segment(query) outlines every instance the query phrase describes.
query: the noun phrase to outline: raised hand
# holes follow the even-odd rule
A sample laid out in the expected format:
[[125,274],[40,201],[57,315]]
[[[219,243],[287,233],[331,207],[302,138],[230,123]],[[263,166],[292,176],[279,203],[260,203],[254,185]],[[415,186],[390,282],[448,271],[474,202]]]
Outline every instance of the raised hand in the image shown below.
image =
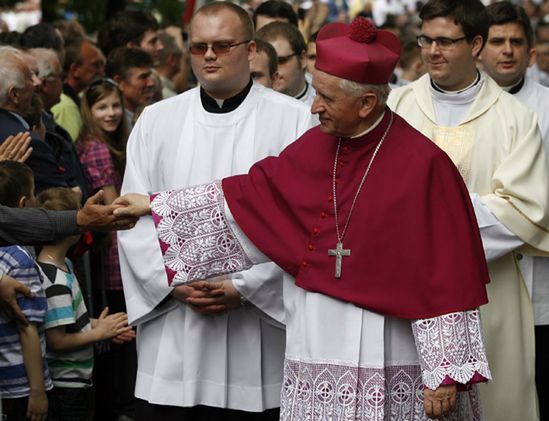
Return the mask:
[[31,135],[27,132],[21,132],[15,135],[8,136],[2,144],[0,144],[0,161],[11,160],[11,161],[24,162],[29,158],[33,150],[30,146],[31,140]]
[[457,385],[444,385],[438,387],[435,391],[427,388],[424,389],[424,408],[427,416],[432,419],[439,419],[448,414],[456,408],[457,396]]

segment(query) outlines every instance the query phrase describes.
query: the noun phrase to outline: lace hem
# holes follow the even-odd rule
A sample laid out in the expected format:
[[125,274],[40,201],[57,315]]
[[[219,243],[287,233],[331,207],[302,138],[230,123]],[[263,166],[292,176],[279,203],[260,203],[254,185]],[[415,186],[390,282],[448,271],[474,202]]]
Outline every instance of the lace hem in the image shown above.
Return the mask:
[[440,386],[448,378],[465,385],[477,378],[491,379],[491,375],[487,360],[483,337],[479,310],[453,313],[433,318],[416,320],[411,324],[418,352],[422,372],[422,376],[425,386],[433,390]]
[[169,284],[175,286],[196,280],[204,279],[217,275],[241,271],[250,268],[252,264],[228,225],[224,212],[224,198],[220,181],[184,189],[167,191],[152,197],[151,206],[152,213],[158,235]]
[[[390,366],[383,368],[353,367],[330,364],[286,360],[283,387],[281,398],[281,421],[314,421],[318,420],[349,421],[427,421],[423,406],[423,387],[420,367],[416,365]],[[480,420],[481,410],[476,386],[471,391],[459,393],[457,409],[447,416],[444,420],[461,421]]]

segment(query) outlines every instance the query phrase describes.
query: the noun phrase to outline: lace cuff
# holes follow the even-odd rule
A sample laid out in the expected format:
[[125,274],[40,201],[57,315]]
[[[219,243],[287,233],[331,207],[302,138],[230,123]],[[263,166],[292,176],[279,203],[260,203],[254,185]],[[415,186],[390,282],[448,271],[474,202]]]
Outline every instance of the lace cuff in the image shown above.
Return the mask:
[[175,286],[196,280],[206,279],[218,275],[241,271],[250,268],[252,264],[228,225],[224,213],[224,198],[220,181],[179,190],[172,190],[151,196],[151,211],[157,231],[169,285]]
[[411,324],[422,370],[422,378],[426,387],[434,390],[442,384],[449,378],[460,384],[472,383],[491,379],[484,343],[479,310],[478,309],[469,311],[453,313],[432,318],[416,320]]

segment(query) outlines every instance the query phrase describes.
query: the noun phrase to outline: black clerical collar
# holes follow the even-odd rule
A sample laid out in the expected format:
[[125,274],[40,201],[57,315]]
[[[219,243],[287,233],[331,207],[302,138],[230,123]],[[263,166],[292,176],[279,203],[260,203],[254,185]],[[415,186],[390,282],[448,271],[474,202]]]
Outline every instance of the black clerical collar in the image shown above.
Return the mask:
[[223,100],[221,107],[218,103],[217,100],[206,93],[204,89],[200,86],[200,97],[202,105],[206,111],[213,113],[220,113],[218,114],[227,113],[233,111],[240,106],[247,96],[253,84],[252,80],[251,78],[246,87],[240,92],[234,96],[230,98]]
[[470,85],[463,89],[459,91],[452,92],[450,91],[446,91],[440,87],[434,82],[432,78],[431,79],[431,85],[433,89],[439,92],[447,94],[460,94],[472,88],[478,84],[481,80],[481,75],[479,71],[477,69],[477,76],[474,82]]
[[514,86],[508,91],[511,94],[515,94],[519,92],[522,88],[524,85],[525,81],[525,77],[523,76],[521,80]]
[[305,81],[305,87],[302,92],[295,97],[296,99],[300,100],[305,96],[308,91],[309,85],[307,81]]
[[80,99],[78,95],[74,89],[69,85],[65,83],[63,86],[63,93],[70,97],[78,106],[80,109]]

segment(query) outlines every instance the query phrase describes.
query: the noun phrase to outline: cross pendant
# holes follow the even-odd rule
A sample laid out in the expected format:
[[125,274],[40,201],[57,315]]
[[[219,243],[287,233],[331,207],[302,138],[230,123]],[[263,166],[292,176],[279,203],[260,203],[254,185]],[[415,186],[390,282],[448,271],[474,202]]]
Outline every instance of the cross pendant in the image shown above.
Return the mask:
[[342,242],[338,241],[335,249],[328,249],[328,256],[336,256],[335,269],[335,278],[341,278],[342,258],[351,255],[351,249],[343,249]]

